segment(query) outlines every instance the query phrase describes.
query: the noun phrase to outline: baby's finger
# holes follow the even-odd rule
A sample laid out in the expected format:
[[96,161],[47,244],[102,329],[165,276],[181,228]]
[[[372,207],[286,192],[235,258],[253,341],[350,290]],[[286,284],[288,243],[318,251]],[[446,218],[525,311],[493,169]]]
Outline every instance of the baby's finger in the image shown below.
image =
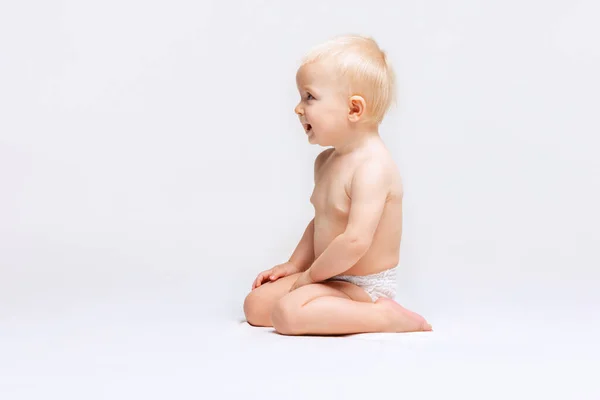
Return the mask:
[[259,274],[255,280],[254,279],[253,285],[253,289],[257,288],[260,284],[262,280],[262,274]]
[[266,274],[264,271],[262,274],[261,272],[257,278],[257,282],[256,287],[258,287],[262,285],[262,284],[265,280]]
[[270,274],[269,279],[272,281],[276,280],[283,276],[283,271],[279,270],[277,271],[275,271]]

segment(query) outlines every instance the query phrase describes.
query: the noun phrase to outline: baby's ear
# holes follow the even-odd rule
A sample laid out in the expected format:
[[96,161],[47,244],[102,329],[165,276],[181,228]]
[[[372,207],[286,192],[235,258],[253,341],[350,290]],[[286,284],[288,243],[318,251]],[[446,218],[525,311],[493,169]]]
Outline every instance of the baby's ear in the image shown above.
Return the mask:
[[348,102],[349,110],[348,117],[351,122],[358,122],[363,116],[366,109],[366,102],[362,96],[358,95],[354,95],[349,98]]

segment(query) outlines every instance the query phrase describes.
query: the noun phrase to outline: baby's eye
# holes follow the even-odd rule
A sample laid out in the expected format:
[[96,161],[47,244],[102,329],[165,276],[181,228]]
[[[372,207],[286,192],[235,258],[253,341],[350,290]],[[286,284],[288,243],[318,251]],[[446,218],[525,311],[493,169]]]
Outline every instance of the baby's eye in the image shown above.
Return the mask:
[[316,99],[311,95],[313,94],[308,93],[307,96],[307,100],[311,100]]

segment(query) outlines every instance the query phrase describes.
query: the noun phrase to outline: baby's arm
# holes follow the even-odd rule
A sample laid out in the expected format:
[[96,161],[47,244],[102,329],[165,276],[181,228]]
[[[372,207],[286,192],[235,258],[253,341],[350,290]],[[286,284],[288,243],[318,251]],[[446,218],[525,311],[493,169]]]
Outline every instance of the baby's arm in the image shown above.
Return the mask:
[[368,250],[370,246],[384,208],[389,188],[391,184],[391,176],[384,165],[380,161],[370,160],[359,166],[351,182],[351,206],[346,230],[335,238],[318,258],[314,262],[307,271],[310,280],[314,282],[320,282],[346,271],[358,262]]

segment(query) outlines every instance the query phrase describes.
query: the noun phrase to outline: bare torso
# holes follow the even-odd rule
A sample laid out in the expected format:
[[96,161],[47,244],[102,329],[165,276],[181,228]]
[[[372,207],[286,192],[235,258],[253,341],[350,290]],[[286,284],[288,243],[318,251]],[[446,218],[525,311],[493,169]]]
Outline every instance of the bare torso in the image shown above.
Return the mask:
[[391,156],[381,141],[377,141],[364,148],[350,154],[338,155],[334,149],[328,149],[324,155],[323,161],[315,171],[315,186],[310,200],[315,209],[314,230],[314,242],[315,258],[319,257],[333,239],[345,231],[348,221],[351,202],[350,198],[352,177],[357,167],[362,163],[374,158],[387,164],[387,172],[392,177],[383,213],[369,249],[365,255],[353,266],[342,274],[349,275],[366,275],[376,273],[394,267],[399,263],[402,228],[402,203],[403,191],[401,178],[397,168]]

